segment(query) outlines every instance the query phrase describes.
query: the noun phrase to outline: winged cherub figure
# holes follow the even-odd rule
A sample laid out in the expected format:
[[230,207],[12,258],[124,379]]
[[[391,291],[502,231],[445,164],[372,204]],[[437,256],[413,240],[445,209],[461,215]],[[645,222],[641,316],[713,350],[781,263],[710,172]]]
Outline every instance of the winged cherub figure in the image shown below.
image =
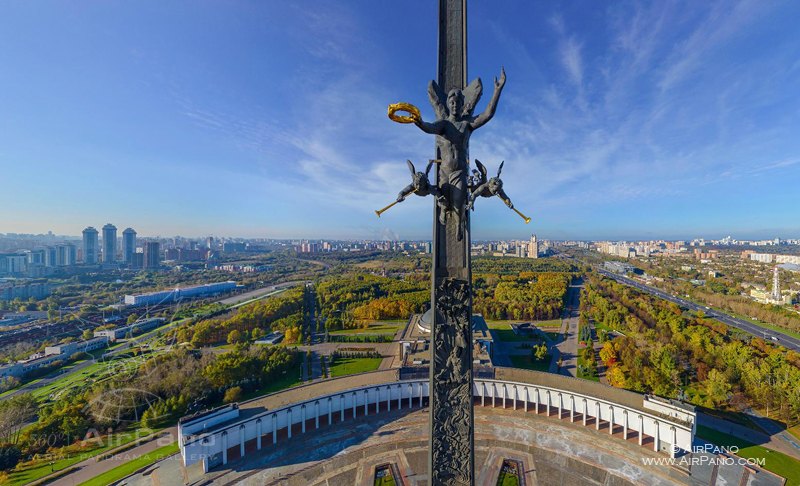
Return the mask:
[[430,183],[428,176],[432,166],[434,165],[435,161],[431,160],[428,164],[424,173],[422,172],[416,172],[413,163],[409,160],[407,160],[407,164],[410,170],[412,177],[412,182],[399,192],[396,202],[403,202],[407,196],[413,193],[419,196],[426,196],[430,194],[437,196],[440,194],[437,186]]
[[475,79],[464,89],[452,89],[446,95],[436,82],[430,81],[428,89],[429,99],[438,119],[433,122],[425,122],[420,118],[414,123],[426,133],[437,135],[437,147],[441,161],[439,166],[438,181],[440,196],[439,201],[439,222],[445,225],[450,217],[455,218],[457,229],[458,240],[463,237],[465,214],[468,196],[469,156],[468,150],[470,137],[473,131],[487,123],[494,116],[499,98],[506,81],[506,73],[502,69],[500,77],[494,79],[494,91],[485,111],[474,117],[473,112],[482,94],[482,84],[480,78]]
[[473,189],[470,195],[470,199],[467,205],[468,210],[473,209],[476,197],[489,197],[498,196],[510,209],[514,208],[513,204],[510,199],[503,190],[503,183],[500,177],[504,162],[501,162],[496,176],[487,180],[487,169],[480,161],[476,159],[476,164],[481,174],[481,179],[483,182]]

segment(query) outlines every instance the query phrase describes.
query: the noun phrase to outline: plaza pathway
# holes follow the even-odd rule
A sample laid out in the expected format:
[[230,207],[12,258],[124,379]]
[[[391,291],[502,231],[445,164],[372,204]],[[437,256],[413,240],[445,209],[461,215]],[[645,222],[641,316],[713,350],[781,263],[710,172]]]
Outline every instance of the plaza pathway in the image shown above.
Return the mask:
[[[577,372],[578,325],[579,310],[580,304],[580,295],[583,288],[583,283],[582,279],[578,279],[569,285],[566,299],[567,303],[564,311],[562,315],[562,324],[560,330],[561,337],[559,341],[552,349],[552,358],[549,371],[552,373],[560,373],[567,376],[576,376]],[[559,370],[558,363],[558,359],[562,359],[562,365]]]

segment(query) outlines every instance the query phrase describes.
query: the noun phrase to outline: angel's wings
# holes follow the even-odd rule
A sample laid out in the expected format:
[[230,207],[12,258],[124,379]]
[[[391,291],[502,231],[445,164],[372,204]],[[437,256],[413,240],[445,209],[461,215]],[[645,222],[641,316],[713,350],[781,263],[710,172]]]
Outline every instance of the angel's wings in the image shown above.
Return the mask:
[[407,165],[413,177],[416,173],[415,168],[413,164],[410,160],[407,160]]
[[436,161],[436,160],[431,159],[433,160],[430,160],[426,168],[425,173],[427,175],[428,175],[432,167]]
[[[481,79],[476,77],[467,87],[462,90],[463,100],[462,116],[472,116],[475,108],[482,94],[483,89]],[[448,117],[450,113],[447,107],[447,94],[433,79],[428,86],[428,90],[429,100],[435,112],[438,119],[443,119]]]
[[450,115],[446,105],[447,96],[439,85],[435,81],[431,80],[428,86],[428,94],[430,103],[432,106],[436,115],[437,119],[445,119]]
[[498,168],[497,177],[498,178],[500,177],[501,173],[504,163],[504,161],[502,161]]
[[462,91],[464,98],[462,116],[471,117],[477,104],[481,97],[483,89],[481,80],[480,78],[476,78],[465,88]]
[[486,181],[488,172],[485,166],[477,159],[476,158],[475,162],[479,172],[480,172],[481,176],[481,183]]

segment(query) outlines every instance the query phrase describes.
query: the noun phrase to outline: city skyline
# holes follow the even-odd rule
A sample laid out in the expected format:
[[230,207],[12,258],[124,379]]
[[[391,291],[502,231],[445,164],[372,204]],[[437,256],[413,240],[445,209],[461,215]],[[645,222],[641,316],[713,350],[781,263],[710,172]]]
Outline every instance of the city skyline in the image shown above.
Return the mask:
[[[771,245],[778,241],[782,244],[800,244],[800,235],[781,235],[773,234],[766,237],[749,237],[724,233],[717,235],[694,235],[674,238],[662,237],[597,238],[552,238],[534,233],[527,233],[520,236],[477,238],[473,238],[473,242],[479,243],[483,242],[525,240],[534,237],[542,241],[622,242],[677,242],[688,243],[701,241],[705,244],[735,245],[740,244],[755,244],[762,243]],[[151,240],[164,240],[177,239],[203,244],[210,248],[210,240],[220,245],[225,241],[340,241],[348,242],[369,241],[405,241],[409,242],[430,241],[430,238],[414,238],[382,239],[349,237],[341,238],[321,236],[303,237],[276,237],[262,236],[250,237],[212,233],[193,235],[151,235],[141,234],[129,226],[122,234],[115,236],[117,247],[115,252],[123,263],[125,259],[125,250],[126,234],[130,233],[129,247],[134,249],[139,246],[136,241],[141,238],[141,243]],[[58,234],[48,231],[48,233],[0,233],[0,239],[7,237],[42,238],[67,241],[72,240],[79,244],[84,236],[77,234]],[[95,227],[89,226],[82,231],[92,230],[96,231]],[[98,244],[105,239],[98,237]]]
[[[413,102],[431,119],[424,86],[434,76],[435,4],[393,5],[391,9],[374,9],[367,1],[338,5],[264,3],[193,6],[188,4],[88,5],[53,4],[48,10],[29,4],[3,5],[0,26],[12,35],[0,48],[0,59],[9,68],[0,79],[0,98],[6,115],[0,122],[0,162],[10,183],[0,195],[0,232],[77,234],[86,226],[110,222],[148,234],[228,234],[248,238],[423,239],[431,229],[419,212],[430,203],[414,196],[377,219],[372,211],[387,204],[407,182],[406,158],[418,163],[432,155],[431,141],[411,127],[396,127],[385,116],[386,104],[399,101]],[[545,239],[688,239],[696,237],[796,238],[800,233],[794,184],[800,174],[800,142],[795,139],[800,102],[794,94],[800,72],[796,54],[800,39],[791,22],[800,12],[797,4],[740,2],[690,5],[640,4],[591,10],[569,5],[510,3],[492,7],[470,4],[469,77],[482,77],[485,91],[504,64],[509,81],[494,123],[474,137],[471,157],[481,159],[492,172],[505,159],[506,191],[518,207],[534,219],[528,226],[496,200],[481,201],[475,214],[475,239],[525,238],[533,232]],[[390,28],[400,17],[403,28]]]

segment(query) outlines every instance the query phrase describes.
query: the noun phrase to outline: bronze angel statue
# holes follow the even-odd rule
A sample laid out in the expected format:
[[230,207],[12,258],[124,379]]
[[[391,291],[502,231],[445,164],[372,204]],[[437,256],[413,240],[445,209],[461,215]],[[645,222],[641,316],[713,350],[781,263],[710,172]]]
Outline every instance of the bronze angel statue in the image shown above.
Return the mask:
[[439,194],[438,187],[429,181],[429,175],[431,168],[436,161],[434,160],[430,160],[424,172],[417,172],[413,164],[410,160],[407,160],[407,164],[411,173],[412,178],[412,182],[400,191],[396,200],[398,202],[404,201],[407,196],[413,193],[419,196],[424,196],[431,195],[438,196]]
[[375,211],[378,217],[384,212],[396,204],[404,201],[406,197],[413,193],[421,197],[432,195],[435,197],[440,197],[439,189],[436,185],[431,183],[429,179],[429,175],[431,168],[438,160],[430,160],[424,172],[417,172],[412,162],[407,160],[407,165],[411,173],[412,178],[412,182],[401,190],[394,202],[383,208]]
[[496,176],[487,179],[488,172],[486,168],[477,158],[475,161],[479,174],[477,177],[471,192],[469,201],[466,208],[469,210],[474,208],[475,199],[478,197],[489,197],[498,196],[510,209],[514,209],[514,206],[510,199],[503,190],[503,183],[500,177],[504,163],[504,161],[500,163]]
[[458,226],[457,233],[460,240],[463,236],[468,198],[469,157],[468,150],[470,137],[473,131],[487,123],[494,116],[499,98],[506,81],[506,73],[502,69],[500,77],[494,79],[494,92],[485,110],[476,117],[472,114],[482,94],[483,87],[480,78],[475,79],[464,89],[452,89],[446,94],[435,81],[430,81],[428,89],[429,99],[438,119],[433,122],[425,122],[418,116],[413,122],[424,132],[437,135],[437,145],[441,160],[439,171],[439,222],[446,225],[449,218],[454,218]]
[[503,182],[500,177],[504,163],[504,161],[500,163],[496,176],[488,179],[488,172],[486,168],[477,158],[475,161],[478,170],[473,171],[475,175],[471,177],[470,192],[469,200],[467,204],[467,210],[474,209],[474,204],[477,197],[489,197],[498,196],[509,208],[515,212],[528,224],[532,219],[517,210],[503,189]]

